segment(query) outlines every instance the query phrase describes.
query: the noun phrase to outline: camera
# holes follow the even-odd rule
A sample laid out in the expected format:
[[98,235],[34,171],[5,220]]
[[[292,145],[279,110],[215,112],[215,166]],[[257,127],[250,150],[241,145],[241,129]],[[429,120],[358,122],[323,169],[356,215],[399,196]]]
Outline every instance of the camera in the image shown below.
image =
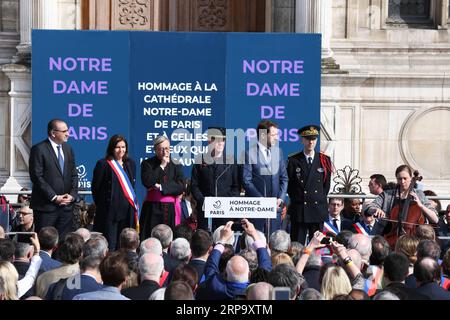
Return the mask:
[[333,242],[333,238],[331,237],[325,237],[321,240],[321,244],[329,245],[330,244]]
[[21,242],[25,243],[32,244],[31,237],[33,236],[34,232],[9,232],[7,234],[10,239],[15,242]]

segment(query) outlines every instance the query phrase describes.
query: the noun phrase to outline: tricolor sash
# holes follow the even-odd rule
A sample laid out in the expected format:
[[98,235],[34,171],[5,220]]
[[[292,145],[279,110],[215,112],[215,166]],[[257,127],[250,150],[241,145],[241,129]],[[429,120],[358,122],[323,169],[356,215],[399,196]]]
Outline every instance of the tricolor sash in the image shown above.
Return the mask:
[[136,230],[139,234],[139,219],[140,211],[139,206],[136,195],[128,177],[123,168],[116,160],[107,160],[107,161],[117,178],[119,182],[126,199],[127,199],[130,204],[134,209],[134,215],[136,226]]
[[328,222],[330,221],[325,221],[323,225],[323,233],[325,233],[325,234],[329,232],[333,233],[336,236],[339,232],[333,225]]
[[181,223],[181,202],[179,197],[177,196],[168,195],[164,196],[162,194],[159,189],[154,188],[152,188],[148,190],[147,195],[145,201],[154,202],[172,203],[174,204],[175,212],[175,226]]
[[369,236],[369,235],[365,229],[364,226],[361,225],[360,222],[356,222],[358,223],[353,224],[354,227],[357,232],[357,233],[362,234]]

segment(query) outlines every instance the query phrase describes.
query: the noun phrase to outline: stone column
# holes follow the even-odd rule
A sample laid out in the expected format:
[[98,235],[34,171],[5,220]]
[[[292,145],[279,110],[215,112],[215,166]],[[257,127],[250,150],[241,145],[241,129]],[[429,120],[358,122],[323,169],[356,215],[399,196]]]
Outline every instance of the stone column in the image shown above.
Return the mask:
[[29,186],[28,164],[31,139],[31,75],[30,68],[24,65],[12,64],[2,66],[1,71],[7,75],[11,81],[11,85],[9,93],[10,100],[9,109],[9,135],[7,143],[7,149],[9,149],[9,177],[6,182],[0,190],[5,191],[18,191],[24,186]]
[[332,58],[332,51],[330,46],[332,31],[332,0],[296,0],[296,14],[295,31],[299,33],[321,33],[322,37],[322,59]]
[[13,58],[13,63],[21,63],[29,65],[31,64],[31,30],[33,27],[33,18],[32,14],[34,10],[33,9],[38,3],[40,1],[32,0],[20,0],[20,20],[20,42],[17,48],[18,52]]

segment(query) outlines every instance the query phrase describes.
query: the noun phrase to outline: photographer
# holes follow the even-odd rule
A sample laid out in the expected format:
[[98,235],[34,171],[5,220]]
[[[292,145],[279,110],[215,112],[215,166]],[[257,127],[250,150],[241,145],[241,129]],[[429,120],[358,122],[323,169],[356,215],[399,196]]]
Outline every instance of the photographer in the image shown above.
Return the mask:
[[[204,283],[198,289],[196,298],[200,300],[216,300],[223,299],[228,300],[233,299],[237,296],[244,295],[249,282],[249,276],[250,274],[248,262],[241,256],[233,256],[228,262],[226,268],[226,275],[224,278],[220,276],[219,265],[220,257],[225,249],[223,244],[233,233],[232,229],[233,221],[228,221],[224,228],[220,232],[219,240],[213,249],[206,263],[204,274],[206,278]],[[255,240],[253,245],[257,253],[259,267],[270,271],[272,267],[270,258],[267,251],[265,243],[260,240],[259,234],[252,223],[245,219],[240,220],[244,231]]]
[[320,232],[316,231],[313,237],[307,246],[303,250],[302,255],[297,263],[296,268],[298,273],[302,274],[306,264],[311,254],[315,254],[316,249],[319,249],[329,245],[332,251],[339,259],[339,261],[343,266],[349,277],[353,287],[358,287],[364,282],[364,278],[361,272],[359,267],[355,265],[347,250],[343,245],[331,240],[333,238],[328,238]]

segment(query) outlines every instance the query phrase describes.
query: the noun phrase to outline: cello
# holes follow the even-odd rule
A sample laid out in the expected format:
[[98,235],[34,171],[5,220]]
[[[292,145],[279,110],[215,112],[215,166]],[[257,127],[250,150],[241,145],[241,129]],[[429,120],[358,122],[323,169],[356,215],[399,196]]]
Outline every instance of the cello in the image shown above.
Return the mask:
[[420,176],[418,170],[415,170],[407,193],[407,196],[404,203],[400,200],[400,186],[397,185],[396,192],[399,196],[399,200],[390,211],[390,219],[384,219],[391,222],[391,231],[384,236],[392,249],[394,249],[398,238],[403,235],[415,235],[417,226],[420,225],[425,224],[425,218],[419,206],[416,202],[411,200],[411,193],[417,182],[422,180],[422,176]]

